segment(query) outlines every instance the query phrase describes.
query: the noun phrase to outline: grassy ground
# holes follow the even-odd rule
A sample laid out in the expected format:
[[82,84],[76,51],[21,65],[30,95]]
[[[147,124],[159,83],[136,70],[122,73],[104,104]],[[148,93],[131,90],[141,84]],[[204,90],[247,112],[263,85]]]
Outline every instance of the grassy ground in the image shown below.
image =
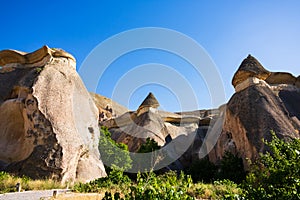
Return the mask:
[[13,176],[8,174],[4,172],[0,172],[0,193],[17,192],[16,184],[20,183],[22,192],[23,191],[34,190],[40,190],[55,189],[53,188],[59,189],[66,188],[66,185],[62,185],[62,184],[56,181],[52,180],[32,180],[26,177],[21,177],[23,178]]

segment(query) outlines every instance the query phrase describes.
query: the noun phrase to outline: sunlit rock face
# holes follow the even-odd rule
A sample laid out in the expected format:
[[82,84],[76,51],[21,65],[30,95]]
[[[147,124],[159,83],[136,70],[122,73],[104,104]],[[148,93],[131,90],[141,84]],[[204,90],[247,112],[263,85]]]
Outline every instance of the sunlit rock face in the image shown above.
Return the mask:
[[248,56],[242,63],[235,75],[232,82],[237,92],[231,98],[227,104],[222,132],[217,144],[214,149],[210,154],[210,160],[214,162],[220,161],[226,151],[236,154],[244,159],[245,169],[249,163],[246,159],[255,160],[259,153],[267,150],[261,139],[271,140],[271,136],[270,131],[273,130],[279,138],[285,139],[294,138],[299,138],[300,124],[300,89],[297,83],[297,78],[288,73],[280,72],[270,72],[263,67],[255,58]]
[[54,178],[63,182],[84,181],[89,181],[106,175],[104,167],[102,163],[98,149],[99,132],[98,123],[98,111],[93,101],[82,82],[75,69],[76,62],[73,56],[62,50],[49,48],[45,46],[40,49],[32,53],[27,53],[9,50],[0,51],[0,64],[2,68],[0,72],[0,159],[4,170],[33,178]]

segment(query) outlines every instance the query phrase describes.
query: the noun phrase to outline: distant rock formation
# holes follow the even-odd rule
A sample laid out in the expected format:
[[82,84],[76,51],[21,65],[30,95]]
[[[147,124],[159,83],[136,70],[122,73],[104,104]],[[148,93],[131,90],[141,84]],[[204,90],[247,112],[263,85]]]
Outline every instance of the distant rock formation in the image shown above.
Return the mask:
[[105,121],[119,116],[129,111],[128,110],[126,107],[125,107],[108,98],[101,95],[90,92],[91,95],[98,109],[99,113],[99,122]]
[[244,164],[247,169],[248,164],[247,159],[255,160],[258,156],[258,153],[266,151],[265,145],[263,144],[262,139],[270,140],[271,136],[270,131],[273,130],[279,138],[285,139],[292,138],[299,138],[300,124],[300,89],[297,85],[297,78],[288,73],[278,72],[274,73],[267,70],[252,56],[248,56],[242,63],[238,70],[233,77],[232,83],[236,90],[236,92],[231,98],[227,104],[225,117],[221,135],[216,146],[210,154],[210,160],[217,163],[222,157],[226,151],[236,154],[244,159]]
[[209,110],[205,110],[188,112],[174,113],[158,110],[159,103],[153,94],[149,93],[148,95],[136,111],[131,111],[117,117],[99,123],[107,127],[112,134],[112,138],[117,142],[121,142],[128,145],[130,151],[135,152],[139,149],[141,145],[145,143],[147,138],[150,138],[156,141],[160,146],[164,146],[172,140],[175,145],[169,148],[167,153],[170,158],[174,158],[175,162],[172,169],[182,169],[190,165],[193,160],[198,159],[199,150],[201,146],[211,122],[215,120],[219,113],[219,109]]
[[106,176],[105,170],[99,154],[98,147],[99,130],[98,127],[98,111],[93,101],[77,73],[75,67],[76,63],[74,57],[62,50],[49,48],[45,46],[40,49],[32,53],[26,53],[17,51],[9,50],[0,51],[0,64],[2,67],[0,70],[0,158],[3,170],[26,176],[33,178],[53,178],[63,182],[82,181],[89,181],[101,177]]
[[137,151],[142,144],[145,143],[147,138],[154,139],[158,144],[162,146],[165,142],[165,138],[168,134],[166,126],[165,127],[164,122],[158,114],[157,107],[160,105],[152,93],[149,93],[136,112],[128,112],[119,117],[103,122],[102,125],[106,126],[112,134],[112,138],[118,142],[121,142],[127,144],[130,151],[133,152]]
[[257,59],[250,55],[247,55],[249,56],[245,59],[244,59],[234,76],[232,80],[232,85],[236,88],[240,84],[249,78],[256,78],[260,80],[265,80],[271,73],[262,66],[261,63],[259,63]]

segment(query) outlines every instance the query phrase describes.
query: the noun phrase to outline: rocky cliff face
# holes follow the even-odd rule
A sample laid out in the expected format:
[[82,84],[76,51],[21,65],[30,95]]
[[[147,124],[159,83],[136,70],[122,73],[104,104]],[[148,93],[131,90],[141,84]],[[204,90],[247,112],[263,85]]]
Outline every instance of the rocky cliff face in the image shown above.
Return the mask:
[[101,160],[98,148],[99,129],[98,128],[98,111],[93,101],[75,70],[75,59],[69,54],[61,50],[51,49],[45,46],[35,52],[29,54],[17,51],[7,50],[0,52],[0,65],[4,67],[0,70],[0,160],[3,162],[2,169],[21,175],[25,175],[34,178],[55,178],[63,182],[79,180],[86,181],[105,176],[105,170]]
[[292,138],[298,138],[300,129],[300,89],[296,84],[297,78],[288,73],[278,72],[269,72],[263,68],[261,64],[252,56],[248,56],[242,63],[235,75],[232,82],[235,87],[236,91],[227,104],[222,133],[215,148],[210,154],[210,160],[216,162],[221,159],[226,151],[236,154],[244,159],[244,164],[247,168],[248,163],[246,159],[253,160],[258,157],[258,153],[266,151],[266,149],[261,139],[271,140],[271,136],[270,131],[273,130],[279,138],[285,139]]

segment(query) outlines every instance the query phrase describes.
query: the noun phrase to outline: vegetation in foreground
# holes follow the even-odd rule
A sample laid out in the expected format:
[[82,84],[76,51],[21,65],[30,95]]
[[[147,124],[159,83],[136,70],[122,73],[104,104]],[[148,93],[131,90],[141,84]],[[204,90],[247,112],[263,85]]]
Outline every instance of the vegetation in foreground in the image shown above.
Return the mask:
[[17,186],[18,182],[21,186],[21,190],[23,191],[32,190],[44,190],[56,188],[58,189],[62,188],[66,188],[66,185],[63,185],[59,182],[50,179],[46,180],[31,180],[30,178],[26,177],[17,177],[9,174],[5,172],[0,172],[0,194],[4,193],[13,192],[17,192],[16,184]]
[[[119,166],[113,165],[110,169],[108,177],[98,179],[86,184],[78,183],[72,187],[75,192],[95,192],[103,194],[104,199],[133,199],[137,200],[142,199],[222,199],[300,199],[300,172],[299,168],[300,164],[300,139],[291,139],[289,143],[279,139],[272,132],[273,138],[271,142],[263,141],[270,148],[269,152],[260,155],[259,159],[251,165],[251,169],[247,175],[237,171],[237,176],[233,176],[233,172],[240,169],[240,160],[229,154],[221,166],[218,170],[206,161],[197,165],[211,169],[211,174],[213,178],[209,178],[199,175],[204,174],[202,168],[194,166],[188,173],[191,175],[185,175],[183,172],[179,174],[171,171],[161,175],[157,175],[153,172],[145,173],[139,173],[135,179],[131,179],[125,174]],[[16,191],[15,187],[16,183],[21,182],[23,189],[27,190],[46,189],[65,187],[51,180],[41,181],[35,181],[25,178],[17,178],[2,172],[0,174],[0,187],[1,193],[7,192]],[[235,166],[232,171],[227,167]],[[233,180],[227,180],[229,174]],[[237,177],[244,177],[243,182]],[[197,175],[197,169],[201,170]],[[203,181],[209,181],[205,184]]]
[[[277,138],[274,132],[272,132],[272,142],[263,141],[269,147],[269,152],[260,155],[259,159],[251,165],[250,171],[246,174],[243,170],[242,159],[227,153],[219,167],[215,166],[207,160],[203,160],[195,163],[186,171],[187,175],[182,173],[179,175],[174,172],[169,172],[162,175],[157,175],[152,172],[143,174],[139,173],[136,180],[132,180],[121,171],[113,168],[108,177],[96,180],[87,184],[81,184],[75,185],[74,189],[79,192],[105,192],[105,199],[197,199],[201,198],[206,199],[300,199],[300,139],[292,139],[288,142]],[[153,141],[148,140],[143,148],[143,152],[152,149],[152,145],[157,148]]]

